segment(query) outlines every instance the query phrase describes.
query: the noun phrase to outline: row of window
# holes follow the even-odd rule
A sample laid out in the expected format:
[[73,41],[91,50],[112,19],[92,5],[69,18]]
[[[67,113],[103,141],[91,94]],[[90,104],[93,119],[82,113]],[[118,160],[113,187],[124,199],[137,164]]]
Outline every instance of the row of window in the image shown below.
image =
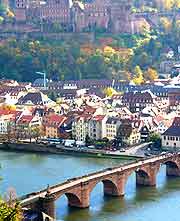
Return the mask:
[[168,139],[166,140],[176,141],[174,140],[179,141],[180,141],[180,137],[168,136],[164,136],[164,140]]
[[22,4],[17,3],[17,7],[20,8],[24,8],[25,6],[26,5]]
[[107,128],[106,132],[109,133],[116,133],[116,130],[108,130]]
[[146,103],[152,103],[153,101],[152,100],[142,99],[137,99],[131,98],[133,99],[123,99],[123,102],[127,102],[131,103],[129,102],[133,103],[136,102],[141,103],[139,102]]
[[112,134],[107,134],[107,137],[114,137],[114,135]]
[[106,127],[109,128],[115,128],[116,126],[115,125],[107,124],[106,123]]
[[[166,146],[169,146],[169,142],[166,142]],[[174,147],[176,147],[176,143],[174,143]]]

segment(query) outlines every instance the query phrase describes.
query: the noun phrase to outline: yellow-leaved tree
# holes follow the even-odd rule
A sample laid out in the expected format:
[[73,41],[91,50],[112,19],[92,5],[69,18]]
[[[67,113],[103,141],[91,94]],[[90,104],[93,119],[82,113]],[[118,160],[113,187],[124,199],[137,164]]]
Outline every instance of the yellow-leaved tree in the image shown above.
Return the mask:
[[172,22],[166,17],[161,17],[160,20],[162,26],[165,32],[168,33],[171,31],[172,26]]
[[116,90],[115,90],[111,87],[107,87],[109,88],[104,89],[104,91],[103,91],[107,97],[110,97],[114,95],[115,94],[117,94]]
[[21,221],[22,219],[22,212],[20,204],[15,200],[16,196],[14,190],[10,189],[7,196],[7,199],[4,199],[0,198],[0,221]]
[[158,74],[156,70],[152,68],[147,68],[149,69],[145,72],[144,76],[146,80],[148,80],[152,81],[156,79],[158,79]]
[[137,85],[139,85],[143,83],[144,81],[143,73],[140,67],[141,66],[136,66],[134,70],[134,75],[135,73],[133,80],[133,82]]

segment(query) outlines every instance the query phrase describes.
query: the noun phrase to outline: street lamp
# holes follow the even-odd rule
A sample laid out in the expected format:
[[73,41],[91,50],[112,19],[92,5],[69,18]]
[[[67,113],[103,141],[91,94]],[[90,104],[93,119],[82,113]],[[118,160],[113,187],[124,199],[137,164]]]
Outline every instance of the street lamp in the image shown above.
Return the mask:
[[43,82],[44,80],[43,84],[44,82],[44,88],[46,91],[46,73],[44,72],[36,72],[37,74],[42,75],[43,75]]

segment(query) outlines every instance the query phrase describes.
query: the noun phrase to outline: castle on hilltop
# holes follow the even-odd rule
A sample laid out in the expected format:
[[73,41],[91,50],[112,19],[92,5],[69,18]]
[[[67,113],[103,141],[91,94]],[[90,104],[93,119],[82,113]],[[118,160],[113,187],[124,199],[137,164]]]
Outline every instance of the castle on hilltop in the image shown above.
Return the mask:
[[19,22],[23,22],[28,21],[35,18],[42,22],[55,22],[60,24],[63,26],[68,27],[71,31],[75,32],[90,31],[96,28],[100,28],[113,33],[133,33],[140,32],[140,23],[145,22],[145,20],[139,19],[139,21],[133,19],[131,12],[132,0],[84,0],[83,2],[74,0],[50,0],[42,1],[38,0],[34,1],[22,0],[15,0],[15,9],[16,20]]

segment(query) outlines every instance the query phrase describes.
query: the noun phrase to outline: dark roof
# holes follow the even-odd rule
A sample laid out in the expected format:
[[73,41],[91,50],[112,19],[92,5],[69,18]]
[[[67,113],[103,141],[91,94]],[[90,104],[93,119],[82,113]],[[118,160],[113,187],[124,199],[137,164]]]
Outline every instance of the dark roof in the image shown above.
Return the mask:
[[[44,83],[44,79],[40,78],[36,79],[33,83],[33,86],[38,86],[42,85],[43,87]],[[46,83],[48,83],[48,79],[46,79]]]
[[123,101],[132,102],[141,102],[143,99],[146,103],[148,101],[146,100],[153,102],[153,99],[150,93],[148,92],[128,92],[124,94],[122,98]]
[[171,127],[166,130],[163,135],[174,136],[180,136],[180,117],[175,117]]
[[163,86],[153,85],[154,84],[150,85],[129,85],[125,88],[128,89],[129,92],[137,91],[141,92],[139,91],[149,90],[153,93],[169,93],[167,92],[171,89],[167,88],[166,88]]
[[163,134],[163,135],[174,136],[180,136],[180,127],[176,127],[172,126],[166,130]]
[[88,95],[95,95],[101,98],[105,98],[105,94],[103,93],[102,89],[98,88],[89,88],[87,92]]
[[106,123],[109,124],[116,124],[117,122],[118,120],[119,122],[119,119],[114,117],[110,117],[108,118]]
[[22,104],[21,105],[28,103],[30,101],[34,104],[36,105],[41,104],[43,104],[42,99],[41,93],[39,92],[31,92],[25,95],[25,96],[20,98],[18,102],[18,104]]

